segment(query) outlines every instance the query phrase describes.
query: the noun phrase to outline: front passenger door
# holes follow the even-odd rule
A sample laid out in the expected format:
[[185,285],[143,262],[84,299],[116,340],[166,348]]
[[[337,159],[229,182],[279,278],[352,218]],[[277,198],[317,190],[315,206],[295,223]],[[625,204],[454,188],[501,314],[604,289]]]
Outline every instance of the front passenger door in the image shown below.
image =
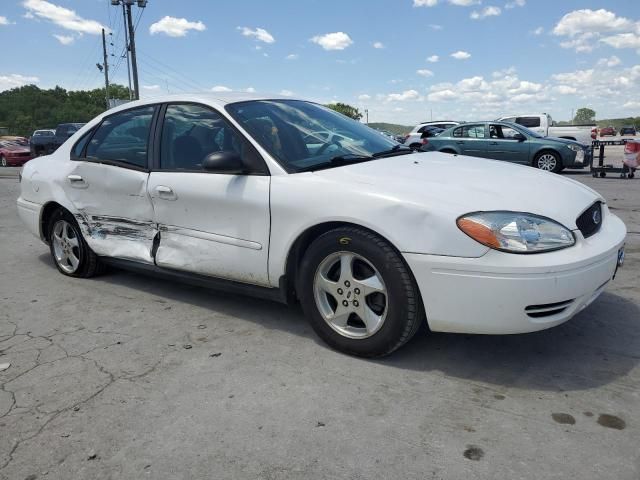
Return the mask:
[[[158,266],[258,285],[268,286],[268,257],[270,226],[269,196],[270,180],[266,166],[253,147],[222,115],[209,107],[197,104],[169,104],[162,123],[157,164],[151,173],[148,187],[160,232],[155,261]],[[240,154],[246,169],[245,173],[227,173],[203,170],[203,163],[208,154],[225,151]]]

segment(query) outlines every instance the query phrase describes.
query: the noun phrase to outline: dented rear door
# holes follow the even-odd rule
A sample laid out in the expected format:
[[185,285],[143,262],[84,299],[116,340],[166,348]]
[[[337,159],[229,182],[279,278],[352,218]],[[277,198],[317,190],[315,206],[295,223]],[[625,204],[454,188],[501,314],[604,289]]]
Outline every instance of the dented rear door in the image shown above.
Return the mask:
[[88,244],[96,254],[153,264],[152,252],[154,239],[157,233],[151,200],[147,192],[149,175],[148,164],[148,150],[149,134],[155,111],[154,105],[119,112],[107,118],[88,136],[86,145],[78,145],[71,153],[73,167],[63,180],[65,193],[75,208],[75,215]]

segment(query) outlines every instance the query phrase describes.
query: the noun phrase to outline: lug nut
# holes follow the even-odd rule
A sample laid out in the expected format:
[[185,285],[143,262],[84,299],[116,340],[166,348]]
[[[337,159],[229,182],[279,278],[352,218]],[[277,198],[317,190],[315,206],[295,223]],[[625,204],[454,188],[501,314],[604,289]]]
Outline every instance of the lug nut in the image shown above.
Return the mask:
[[359,302],[356,300],[354,300],[353,303],[354,307],[358,307],[359,306]]
[[343,291],[340,287],[339,289],[338,287],[337,292],[339,295],[343,295]]
[[344,282],[345,286],[348,288],[350,287],[350,283],[348,280]]
[[345,299],[342,303],[344,307],[348,307],[348,303]]
[[355,294],[358,295],[360,294],[360,290],[359,288],[355,288],[354,291]]

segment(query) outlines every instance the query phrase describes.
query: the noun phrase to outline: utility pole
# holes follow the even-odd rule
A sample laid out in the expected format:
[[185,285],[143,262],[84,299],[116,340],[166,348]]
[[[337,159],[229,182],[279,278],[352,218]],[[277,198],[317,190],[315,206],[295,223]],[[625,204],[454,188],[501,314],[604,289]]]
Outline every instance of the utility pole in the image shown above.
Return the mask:
[[[123,14],[125,26],[125,39],[128,53],[127,58],[128,73],[129,77],[133,77],[133,99],[139,99],[139,84],[135,40],[135,31],[132,16],[132,6],[135,2],[139,8],[145,8],[147,4],[147,0],[111,0],[111,4],[114,6],[122,5],[123,9]],[[131,95],[131,80],[129,80],[129,90]],[[130,54],[131,65],[130,72],[129,69],[129,56]]]
[[366,123],[368,126],[369,122],[369,110],[367,109],[365,109]]
[[105,88],[106,104],[106,108],[109,109],[110,107],[109,84],[108,61],[105,31],[103,27],[102,31],[103,53],[103,67],[105,79]]
[[129,45],[131,58],[134,93],[134,99],[137,100],[139,99],[139,85],[137,65],[136,51],[135,44],[135,32],[134,30],[130,3],[125,1],[126,5],[128,27],[129,33]]
[[133,101],[133,94],[131,82],[131,69],[129,56],[128,51],[129,53],[129,43],[128,28],[126,28],[127,21],[126,20],[126,9],[124,4],[122,4],[123,21],[125,26],[124,32],[125,40],[126,52],[127,72],[129,92],[129,99]]

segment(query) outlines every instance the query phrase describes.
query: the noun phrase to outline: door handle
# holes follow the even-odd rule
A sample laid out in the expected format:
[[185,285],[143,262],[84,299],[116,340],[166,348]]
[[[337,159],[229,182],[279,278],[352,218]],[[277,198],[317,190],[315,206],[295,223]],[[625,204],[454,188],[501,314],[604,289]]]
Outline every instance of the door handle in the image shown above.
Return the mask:
[[464,144],[464,141],[458,141],[455,143],[460,144]]
[[88,183],[84,180],[82,176],[76,174],[72,174],[67,176],[68,181],[69,181],[71,186],[75,188],[79,188],[84,189],[88,187]]
[[167,200],[172,200],[172,201],[177,199],[177,196],[171,188],[167,186],[161,185],[159,185],[155,187],[155,192],[157,193],[158,197],[159,198]]
[[496,142],[491,142],[490,145],[497,145],[500,143]]

